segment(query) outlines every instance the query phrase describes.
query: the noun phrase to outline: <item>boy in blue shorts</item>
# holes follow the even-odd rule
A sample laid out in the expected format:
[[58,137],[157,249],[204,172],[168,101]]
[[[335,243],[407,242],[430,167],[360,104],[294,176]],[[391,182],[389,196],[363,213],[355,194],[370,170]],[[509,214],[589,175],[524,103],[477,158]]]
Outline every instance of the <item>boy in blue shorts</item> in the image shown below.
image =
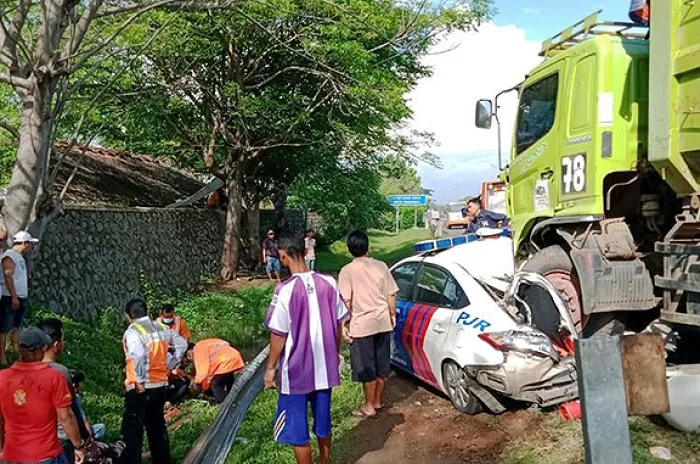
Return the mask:
[[339,349],[342,324],[349,314],[334,279],[309,270],[304,260],[305,246],[303,235],[281,234],[278,242],[279,256],[282,264],[290,270],[292,277],[277,287],[264,324],[271,330],[270,351],[264,377],[265,387],[278,389],[278,404],[274,429],[274,440],[279,443],[293,446],[298,464],[312,464],[307,409],[310,404],[314,422],[313,429],[318,441],[321,464],[326,464],[330,461],[331,445],[331,389],[340,384],[339,365]]

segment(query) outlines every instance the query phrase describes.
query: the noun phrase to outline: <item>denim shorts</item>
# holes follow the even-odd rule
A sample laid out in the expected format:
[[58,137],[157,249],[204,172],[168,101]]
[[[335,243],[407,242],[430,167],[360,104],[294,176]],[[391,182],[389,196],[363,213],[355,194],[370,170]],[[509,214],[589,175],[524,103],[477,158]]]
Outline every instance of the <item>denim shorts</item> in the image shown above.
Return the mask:
[[53,458],[40,461],[32,462],[20,462],[22,463],[7,461],[0,461],[0,464],[69,464],[65,456],[62,453],[60,456]]
[[0,332],[6,333],[9,332],[13,329],[18,329],[22,326],[27,308],[27,299],[23,298],[19,298],[20,307],[16,310],[12,309],[11,304],[12,298],[9,296],[2,296],[0,299]]
[[275,257],[268,257],[266,261],[266,271],[269,273],[279,273],[281,270],[281,266],[279,258]]

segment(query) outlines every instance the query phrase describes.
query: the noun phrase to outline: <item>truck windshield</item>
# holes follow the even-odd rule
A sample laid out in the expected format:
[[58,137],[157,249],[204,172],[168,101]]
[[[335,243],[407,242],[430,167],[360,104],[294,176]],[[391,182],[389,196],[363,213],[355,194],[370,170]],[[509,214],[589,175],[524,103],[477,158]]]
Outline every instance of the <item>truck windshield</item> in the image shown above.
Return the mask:
[[467,206],[463,203],[451,203],[449,206],[449,211],[452,212],[457,213],[457,212],[461,213],[462,209],[463,209]]
[[523,90],[519,108],[516,138],[516,149],[518,155],[530,147],[550,131],[554,123],[557,97],[559,75],[556,73],[533,84]]

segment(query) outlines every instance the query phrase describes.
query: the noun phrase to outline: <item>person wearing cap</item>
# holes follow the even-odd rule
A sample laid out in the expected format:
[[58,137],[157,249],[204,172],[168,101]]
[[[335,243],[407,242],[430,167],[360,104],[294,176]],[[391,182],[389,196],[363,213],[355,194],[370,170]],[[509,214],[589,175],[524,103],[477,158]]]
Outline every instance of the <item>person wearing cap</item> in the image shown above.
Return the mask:
[[8,333],[11,333],[11,337],[14,348],[17,349],[17,330],[21,327],[26,313],[28,293],[28,279],[27,266],[24,256],[31,251],[32,244],[39,241],[25,231],[20,231],[13,238],[13,247],[2,254],[2,260],[3,277],[0,282],[0,365],[7,365],[7,360],[5,352]]
[[[269,279],[272,281],[276,280],[277,283],[280,283],[280,276],[281,266],[279,258],[278,246],[274,230],[268,230],[267,237],[263,242],[262,247],[262,260],[266,267],[266,271]],[[273,272],[275,275],[275,280],[272,276]]]
[[495,229],[508,226],[508,219],[506,215],[483,209],[481,207],[480,199],[477,197],[469,200],[467,204],[467,214],[470,219],[470,222],[465,231],[465,235],[475,233],[482,228],[486,228]]
[[192,334],[185,320],[180,316],[176,314],[174,306],[170,304],[164,304],[161,308],[160,315],[157,319],[157,321],[162,323],[167,326],[173,331],[189,342]]
[[207,339],[188,345],[187,358],[194,362],[195,374],[194,384],[202,391],[211,393],[218,403],[222,403],[225,399],[234,383],[237,373],[245,367],[245,363],[239,351],[234,348],[226,341],[219,339]]
[[57,424],[60,422],[67,436],[75,448],[75,464],[81,464],[85,458],[83,449],[85,444],[81,438],[76,419],[71,407],[72,396],[62,374],[42,361],[50,340],[42,330],[33,327],[22,330],[18,338],[20,360],[7,369],[0,371],[0,443],[2,447],[2,462],[34,464],[68,464],[57,435]]
[[[57,362],[57,358],[64,352],[64,336],[63,323],[60,319],[54,318],[48,318],[40,321],[36,326],[44,332],[49,339],[49,344],[45,352],[43,361],[63,375],[72,397],[71,409],[76,418],[81,438],[86,441],[91,435],[88,427],[84,420],[80,407],[78,398],[74,389],[71,375],[69,369],[65,366]],[[63,448],[64,454],[70,464],[74,462],[74,450],[71,442],[63,429],[62,425],[58,423],[58,436]]]

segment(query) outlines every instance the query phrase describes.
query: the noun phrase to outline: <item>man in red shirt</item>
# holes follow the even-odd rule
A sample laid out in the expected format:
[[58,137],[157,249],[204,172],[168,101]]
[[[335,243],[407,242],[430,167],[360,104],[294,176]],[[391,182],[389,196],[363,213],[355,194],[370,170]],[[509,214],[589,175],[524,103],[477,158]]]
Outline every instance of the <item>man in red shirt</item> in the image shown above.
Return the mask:
[[80,464],[84,461],[83,443],[80,437],[76,420],[71,408],[72,397],[67,384],[62,374],[42,361],[50,339],[38,328],[29,328],[22,331],[19,337],[20,360],[8,369],[0,371],[0,445],[2,445],[1,462],[18,462],[30,464],[68,464],[57,436],[57,423],[61,423],[65,432],[75,447],[75,463]]

